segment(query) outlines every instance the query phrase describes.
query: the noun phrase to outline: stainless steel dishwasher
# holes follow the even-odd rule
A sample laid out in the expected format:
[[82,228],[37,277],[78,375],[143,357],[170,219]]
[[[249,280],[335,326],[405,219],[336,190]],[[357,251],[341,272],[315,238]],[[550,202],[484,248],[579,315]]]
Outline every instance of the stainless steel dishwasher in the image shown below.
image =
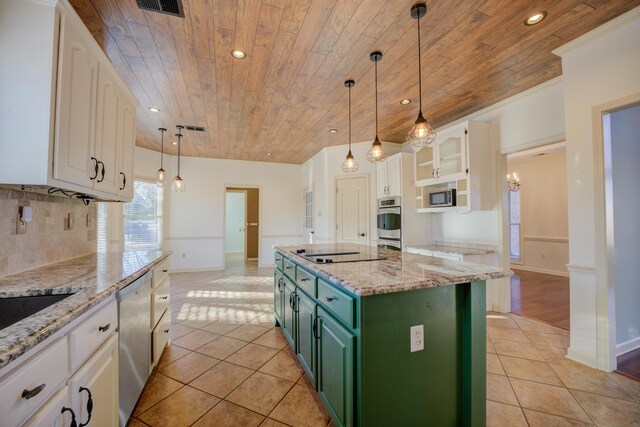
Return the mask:
[[149,324],[150,315],[151,273],[149,272],[122,289],[117,294],[119,322],[119,410],[120,426],[125,426],[148,378],[150,373],[150,350],[151,346]]

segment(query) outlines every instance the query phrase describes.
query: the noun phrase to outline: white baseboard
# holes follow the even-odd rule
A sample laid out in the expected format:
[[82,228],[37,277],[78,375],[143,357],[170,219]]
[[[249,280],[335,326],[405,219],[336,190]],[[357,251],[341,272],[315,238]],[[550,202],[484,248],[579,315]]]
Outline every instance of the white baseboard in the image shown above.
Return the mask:
[[510,264],[510,268],[513,269],[521,270],[540,273],[559,276],[565,277],[569,277],[569,272],[567,271],[565,272],[535,267],[528,266],[519,264]]
[[640,348],[640,337],[638,337],[616,345],[616,355],[619,356]]
[[198,272],[219,271],[225,270],[222,268],[217,267],[219,268],[203,268],[183,269],[173,269],[169,272],[172,273],[181,273]]
[[598,370],[597,358],[575,350],[570,347],[567,352],[566,358],[573,360],[591,367]]

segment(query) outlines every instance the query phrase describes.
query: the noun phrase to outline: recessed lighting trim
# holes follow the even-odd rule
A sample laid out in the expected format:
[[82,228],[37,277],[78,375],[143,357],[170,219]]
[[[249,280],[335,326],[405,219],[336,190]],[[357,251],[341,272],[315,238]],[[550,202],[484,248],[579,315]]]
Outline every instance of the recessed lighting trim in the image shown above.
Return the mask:
[[411,103],[411,99],[404,99],[400,101],[400,104],[403,105],[407,105]]
[[154,106],[148,108],[148,110],[152,112],[156,112],[154,113],[160,112],[160,109],[156,107],[152,107]]
[[267,152],[266,154],[267,156],[271,156],[274,154],[270,152]]
[[246,52],[238,49],[235,49],[231,51],[232,56],[237,59],[242,59],[246,58]]
[[172,145],[178,145],[178,142],[176,141],[172,141]]
[[336,129],[330,129],[329,132],[333,134],[337,133],[339,131]]
[[531,26],[535,25],[539,23],[546,18],[548,12],[544,11],[540,11],[534,13],[530,15],[525,19],[524,24],[527,26]]

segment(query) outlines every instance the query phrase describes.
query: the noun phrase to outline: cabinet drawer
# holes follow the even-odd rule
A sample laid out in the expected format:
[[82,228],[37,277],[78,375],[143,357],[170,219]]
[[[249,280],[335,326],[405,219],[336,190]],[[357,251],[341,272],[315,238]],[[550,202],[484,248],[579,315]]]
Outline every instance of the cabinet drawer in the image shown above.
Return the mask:
[[[0,413],[2,417],[0,424],[10,426],[21,425],[25,419],[41,407],[66,379],[69,373],[68,368],[68,348],[66,339],[63,337],[30,359],[8,377],[0,383]],[[23,397],[24,393],[35,390],[42,386],[41,391],[30,398]]]
[[117,328],[118,324],[117,305],[115,299],[105,306],[91,316],[87,318],[75,329],[69,333],[70,354],[72,371],[77,370],[83,362],[111,336]]
[[284,256],[279,252],[276,252],[274,258],[274,260],[275,266],[281,270],[285,269],[284,268],[283,264],[284,260]]
[[293,262],[286,258],[284,258],[283,261],[284,268],[283,269],[284,273],[290,278],[295,280],[295,269],[296,265]]
[[154,288],[161,284],[168,275],[169,273],[169,258],[167,258],[163,261],[153,269],[152,280],[152,288]]
[[316,296],[316,277],[311,273],[298,266],[296,268],[296,284],[300,287],[311,296],[315,298]]
[[169,338],[170,328],[171,314],[170,309],[167,309],[162,316],[156,327],[152,333],[152,354],[151,356],[152,360],[151,364],[152,368],[156,365]]
[[346,325],[352,328],[355,328],[355,298],[339,290],[334,286],[321,279],[318,279],[318,287],[317,297],[321,305],[325,307],[331,312],[341,319]]
[[151,321],[150,328],[153,329],[160,319],[160,318],[169,304],[170,280],[169,276],[164,278],[166,279],[161,283],[152,291],[151,296]]

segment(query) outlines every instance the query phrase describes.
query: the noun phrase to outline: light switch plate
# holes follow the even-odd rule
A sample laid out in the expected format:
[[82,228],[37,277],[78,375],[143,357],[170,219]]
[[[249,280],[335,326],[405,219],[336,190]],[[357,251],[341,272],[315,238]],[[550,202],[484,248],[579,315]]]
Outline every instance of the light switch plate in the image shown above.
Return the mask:
[[74,227],[74,217],[73,213],[68,213],[68,215],[64,222],[64,230],[72,230]]
[[410,349],[411,352],[415,352],[424,350],[424,325],[410,326],[410,342],[411,340]]

